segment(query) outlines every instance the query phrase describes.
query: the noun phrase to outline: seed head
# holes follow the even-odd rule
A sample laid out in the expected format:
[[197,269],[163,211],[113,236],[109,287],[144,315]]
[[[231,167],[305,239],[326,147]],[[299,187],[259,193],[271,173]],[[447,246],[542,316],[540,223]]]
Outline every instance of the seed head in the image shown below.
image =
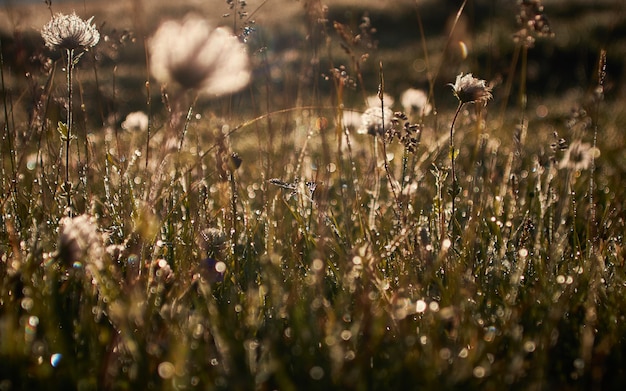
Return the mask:
[[47,47],[53,50],[58,49],[65,50],[88,49],[96,45],[99,41],[100,35],[95,26],[91,24],[93,17],[85,21],[74,13],[67,15],[58,13],[42,28],[41,35]]
[[214,29],[202,18],[195,16],[189,16],[182,21],[166,21],[158,29],[149,41],[150,61],[151,73],[162,84],[173,83],[185,90],[193,89],[211,96],[219,96],[239,91],[249,83],[251,75],[249,67],[249,59],[244,45],[226,28],[221,27]]
[[464,75],[462,73],[457,76],[454,84],[449,84],[452,88],[454,94],[461,103],[482,103],[486,105],[488,100],[492,99],[491,87],[487,86],[485,80],[475,78],[471,73]]

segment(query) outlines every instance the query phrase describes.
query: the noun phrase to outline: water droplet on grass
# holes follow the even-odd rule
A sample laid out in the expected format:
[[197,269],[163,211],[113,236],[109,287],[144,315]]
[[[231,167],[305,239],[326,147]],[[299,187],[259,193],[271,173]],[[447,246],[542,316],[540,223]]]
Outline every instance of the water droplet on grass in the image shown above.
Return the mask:
[[56,368],[59,365],[62,358],[62,354],[58,353],[55,353],[51,355],[50,360],[51,365]]

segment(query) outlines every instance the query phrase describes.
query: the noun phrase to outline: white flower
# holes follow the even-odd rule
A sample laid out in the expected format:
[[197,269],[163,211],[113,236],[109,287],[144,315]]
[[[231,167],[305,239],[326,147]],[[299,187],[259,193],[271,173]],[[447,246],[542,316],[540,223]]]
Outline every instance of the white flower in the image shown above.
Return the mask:
[[485,80],[474,78],[471,73],[464,76],[462,73],[457,76],[454,84],[449,84],[453,89],[454,95],[458,98],[461,103],[474,103],[479,102],[486,105],[488,100],[492,99],[491,87],[487,86]]
[[67,266],[71,266],[78,262],[92,264],[100,270],[103,268],[102,258],[104,253],[101,234],[98,233],[97,224],[94,218],[88,215],[84,214],[72,218],[68,217],[64,217],[60,222],[59,244],[57,252],[59,259],[63,261]]
[[361,125],[357,130],[358,134],[383,135],[392,125],[391,120],[394,114],[390,108],[386,107],[384,109],[371,107],[364,112],[361,117]]
[[161,83],[174,83],[185,89],[194,89],[199,92],[214,96],[219,96],[239,91],[249,83],[251,75],[248,56],[244,45],[226,28],[221,27],[214,29],[203,19],[196,16],[188,16],[182,22],[174,21],[165,21],[158,29],[149,41],[150,65],[152,75]]
[[558,167],[562,169],[564,168],[576,171],[587,169],[591,163],[592,158],[597,155],[599,155],[599,151],[597,148],[593,148],[589,143],[583,143],[579,140],[575,140],[565,152],[563,157]]
[[144,112],[138,111],[136,112],[132,112],[127,115],[125,120],[121,123],[121,127],[126,130],[132,130],[147,131],[149,123],[149,118]]
[[99,41],[100,35],[95,26],[91,24],[93,17],[85,21],[78,16],[74,12],[69,15],[58,13],[42,28],[41,35],[44,40],[46,46],[52,49],[62,49],[66,50],[87,49],[96,45]]
[[[373,107],[371,108],[376,108],[380,109],[381,105],[381,101],[379,96],[378,94],[367,97],[366,102],[368,108]],[[382,104],[386,107],[391,107],[395,101],[393,97],[385,93],[383,93],[383,100]]]
[[432,111],[432,106],[428,102],[428,98],[427,94],[423,91],[418,89],[410,88],[402,92],[401,99],[401,104],[407,114],[412,114],[414,113],[420,116],[426,116]]

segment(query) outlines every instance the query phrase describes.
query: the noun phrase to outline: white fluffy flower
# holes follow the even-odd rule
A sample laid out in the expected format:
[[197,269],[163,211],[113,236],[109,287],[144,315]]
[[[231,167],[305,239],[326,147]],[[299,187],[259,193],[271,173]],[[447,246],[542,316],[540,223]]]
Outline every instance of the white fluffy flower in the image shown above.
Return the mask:
[[126,130],[132,130],[147,131],[149,123],[149,118],[144,112],[138,111],[136,112],[132,112],[127,115],[125,119],[121,124],[121,127]]
[[[378,108],[380,109],[381,105],[381,101],[379,96],[377,93],[376,95],[372,95],[368,97],[367,96],[366,103],[367,107]],[[383,101],[382,103],[385,107],[389,107],[393,106],[394,101],[395,101],[393,97],[385,93],[383,93]]]
[[185,89],[193,89],[211,96],[219,96],[239,91],[249,83],[251,76],[248,54],[245,47],[229,29],[221,27],[213,29],[203,18],[195,16],[188,16],[182,22],[176,21],[165,21],[157,30],[149,41],[150,61],[151,74],[161,83],[174,83]]
[[416,114],[419,116],[426,116],[432,111],[432,106],[428,102],[428,98],[427,94],[423,91],[419,89],[409,88],[402,93],[400,101],[404,109],[407,114]]
[[361,126],[357,129],[357,133],[361,134],[378,135],[383,135],[392,125],[391,120],[394,114],[391,108],[385,107],[383,111],[381,108],[369,108],[361,115]]

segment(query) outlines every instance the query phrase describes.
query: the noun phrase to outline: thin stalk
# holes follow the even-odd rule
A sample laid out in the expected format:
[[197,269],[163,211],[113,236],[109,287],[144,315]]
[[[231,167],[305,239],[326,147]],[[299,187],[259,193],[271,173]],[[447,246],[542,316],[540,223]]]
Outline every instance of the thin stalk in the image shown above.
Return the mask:
[[385,114],[384,97],[385,87],[384,82],[383,67],[382,60],[379,63],[379,81],[380,79],[379,89],[378,93],[381,104],[381,111],[382,133],[381,139],[383,147],[383,158],[385,171],[391,190],[395,203],[396,207],[392,208],[394,212],[395,217],[400,221],[399,211],[396,209],[400,207],[398,197],[396,193],[394,185],[394,181],[390,171],[389,163],[387,157],[386,139],[385,118]]
[[452,232],[454,232],[455,220],[455,199],[458,192],[458,184],[456,176],[455,163],[455,152],[453,135],[454,133],[454,126],[458,116],[464,104],[463,102],[459,102],[459,104],[454,115],[452,123],[450,129],[449,146],[449,150],[451,161],[451,165],[452,187],[451,191],[452,203],[452,208],[450,222],[452,225]]
[[145,166],[146,170],[148,168],[149,156],[150,151],[149,146],[150,141],[152,124],[151,114],[151,97],[150,80],[150,76],[148,71],[150,64],[149,62],[150,58],[148,52],[147,45],[144,45],[146,63],[147,65],[146,70],[147,70],[145,86],[146,88],[146,104],[148,120],[147,135],[146,143]]
[[589,244],[589,257],[593,256],[595,241],[596,243],[596,207],[594,199],[595,184],[594,177],[596,169],[595,158],[595,153],[597,146],[598,122],[600,106],[600,103],[604,95],[604,82],[606,75],[606,50],[602,49],[600,55],[598,66],[598,83],[595,92],[594,118],[592,147],[594,152],[591,156],[589,190],[589,215],[587,232]]
[[73,83],[74,53],[74,49],[67,49],[67,82],[68,98],[67,121],[66,148],[65,171],[65,188],[68,212],[71,216],[71,184],[69,178],[69,165],[70,145],[72,136],[73,112]]
[[193,101],[188,110],[182,132],[181,137],[179,142],[178,151],[179,152],[181,151],[188,128],[193,112],[193,108],[198,99],[198,95],[197,93]]
[[[0,77],[2,90],[2,94],[5,122],[5,134],[4,136],[8,143],[12,178],[11,187],[15,196],[17,196],[17,187],[16,189],[17,174],[15,158],[14,154],[15,154],[13,143],[13,137],[10,126],[9,110],[9,105],[7,97],[7,91],[4,76],[4,58],[2,54],[2,43],[0,39]],[[3,165],[3,172],[4,170],[4,162]]]

